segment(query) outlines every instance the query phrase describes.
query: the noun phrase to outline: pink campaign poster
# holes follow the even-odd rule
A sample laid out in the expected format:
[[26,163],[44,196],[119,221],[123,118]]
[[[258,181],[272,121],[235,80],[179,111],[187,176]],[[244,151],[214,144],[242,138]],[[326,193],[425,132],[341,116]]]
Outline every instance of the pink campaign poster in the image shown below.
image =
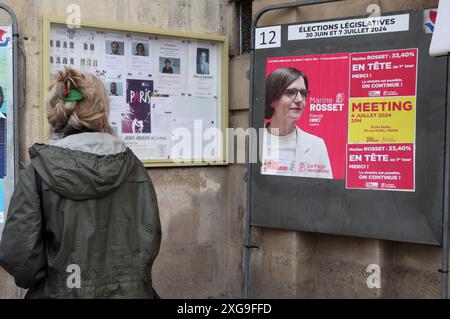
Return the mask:
[[417,62],[418,50],[414,48],[410,49],[357,53],[352,54],[350,66],[351,70],[349,112],[348,158],[346,184],[346,188],[407,191],[415,191],[415,131]]
[[340,53],[300,56],[272,57],[267,59],[266,70],[265,123],[261,174],[346,180],[346,189],[364,189],[410,191],[415,191],[415,136],[418,48],[352,53]]
[[351,188],[365,189],[402,190],[414,190],[414,144],[348,144],[348,169],[347,186],[351,185]]
[[[266,101],[265,130],[262,166],[262,174],[322,178],[342,180],[345,178],[346,149],[348,131],[349,53],[334,53],[328,54],[301,56],[275,57],[267,59],[266,77]],[[300,73],[308,81],[294,80]],[[270,130],[275,127],[279,129],[279,134],[272,134]],[[292,131],[292,120],[297,128]],[[292,83],[288,87],[283,87],[285,83]]]

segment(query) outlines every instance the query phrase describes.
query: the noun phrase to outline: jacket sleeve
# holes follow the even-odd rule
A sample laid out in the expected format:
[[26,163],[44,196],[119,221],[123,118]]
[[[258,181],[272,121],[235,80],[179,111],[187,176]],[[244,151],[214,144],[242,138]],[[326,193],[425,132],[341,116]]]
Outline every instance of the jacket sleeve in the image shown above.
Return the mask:
[[159,252],[160,248],[162,234],[161,223],[160,219],[158,203],[156,193],[153,184],[149,176],[148,178],[149,182],[151,206],[152,207],[151,212],[152,213],[148,215],[151,219],[149,224],[154,226],[153,227],[154,232],[154,256],[151,258],[155,259]]
[[38,281],[45,277],[47,261],[44,247],[43,232],[43,223],[39,196],[37,192],[35,173],[33,166],[31,164],[26,170],[24,175],[20,179],[14,190],[9,206],[7,218],[0,245],[0,265],[15,278],[16,285],[23,288],[28,288]]

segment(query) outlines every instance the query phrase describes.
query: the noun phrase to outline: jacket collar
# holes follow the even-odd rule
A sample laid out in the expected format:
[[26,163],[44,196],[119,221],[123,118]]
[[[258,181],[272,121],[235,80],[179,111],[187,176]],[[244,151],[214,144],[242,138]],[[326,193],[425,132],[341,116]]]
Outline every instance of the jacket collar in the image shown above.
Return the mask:
[[52,143],[55,146],[84,152],[91,153],[98,155],[108,155],[120,153],[125,151],[127,147],[124,142],[110,134],[97,132],[87,132],[85,133],[73,134],[58,140]]

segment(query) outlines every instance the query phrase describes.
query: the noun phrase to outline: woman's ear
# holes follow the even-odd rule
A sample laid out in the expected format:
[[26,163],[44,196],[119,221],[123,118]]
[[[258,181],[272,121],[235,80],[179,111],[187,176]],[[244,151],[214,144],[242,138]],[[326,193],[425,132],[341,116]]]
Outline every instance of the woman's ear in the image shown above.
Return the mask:
[[279,100],[274,100],[270,103],[270,107],[273,109],[275,109],[274,104],[275,103]]

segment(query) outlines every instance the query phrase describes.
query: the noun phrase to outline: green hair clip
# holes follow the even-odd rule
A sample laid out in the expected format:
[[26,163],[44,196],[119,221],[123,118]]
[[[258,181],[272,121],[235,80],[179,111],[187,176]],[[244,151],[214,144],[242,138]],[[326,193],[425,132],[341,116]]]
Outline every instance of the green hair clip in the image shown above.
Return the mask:
[[65,87],[63,91],[64,92],[57,92],[56,95],[65,102],[74,102],[81,101],[85,99],[85,96],[77,89],[73,88],[69,90],[68,91]]

